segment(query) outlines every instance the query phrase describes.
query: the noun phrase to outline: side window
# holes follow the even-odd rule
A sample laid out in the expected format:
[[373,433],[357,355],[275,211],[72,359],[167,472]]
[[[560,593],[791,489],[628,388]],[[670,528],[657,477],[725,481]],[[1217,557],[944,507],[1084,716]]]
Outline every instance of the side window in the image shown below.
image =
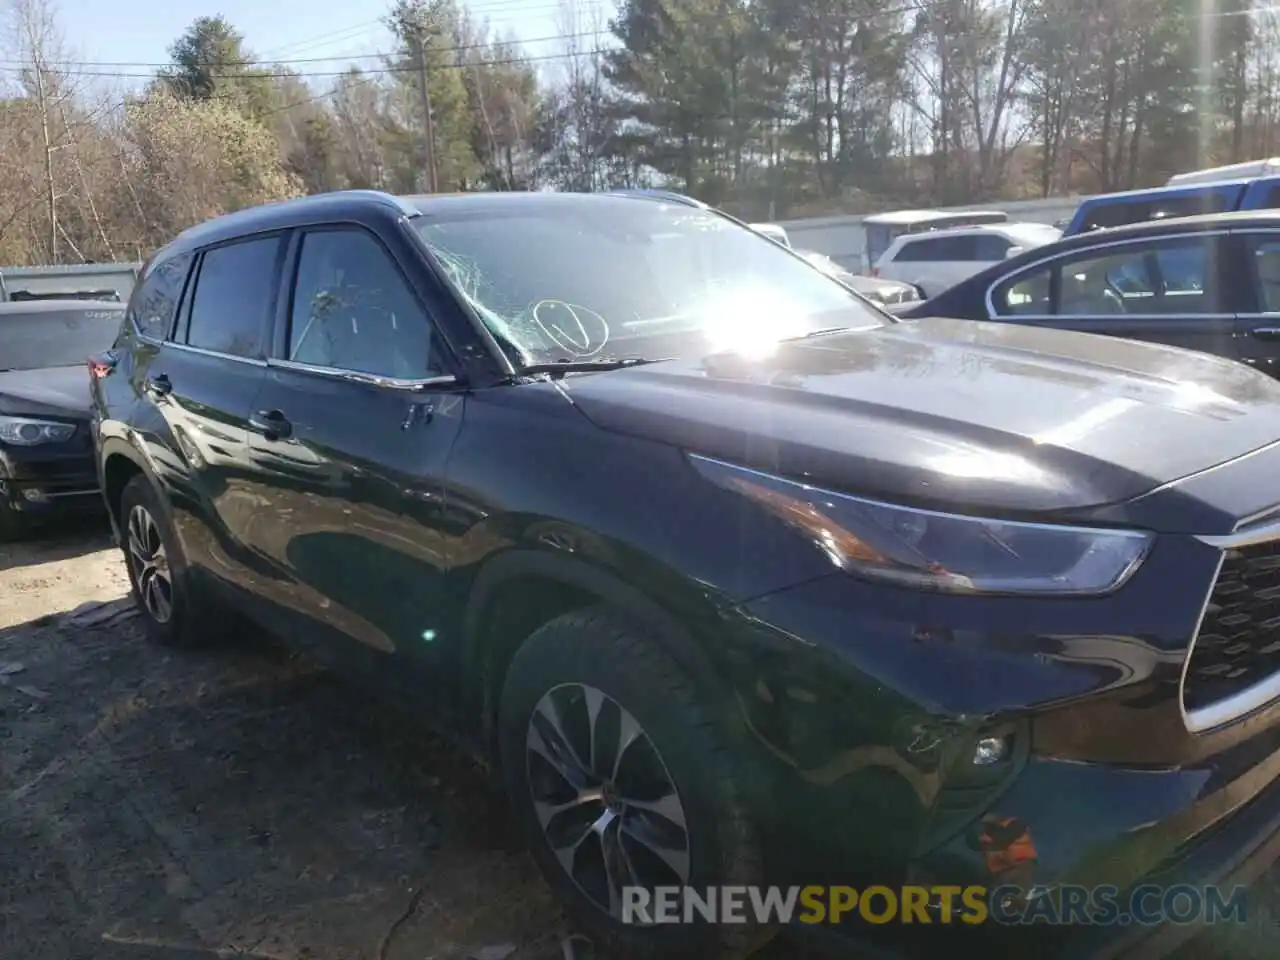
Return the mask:
[[[1158,315],[1220,313],[1215,282],[1214,244],[1207,238],[1173,238],[1146,244],[1106,248],[1047,266],[1035,274],[1021,276],[995,290],[992,301],[1001,315],[1028,314],[1091,317],[1121,314]],[[1051,303],[1053,280],[1057,279],[1056,304]]]
[[1251,248],[1250,259],[1252,263],[1259,312],[1269,314],[1280,314],[1280,236],[1255,235],[1247,238]]
[[969,262],[979,260],[979,250],[977,242],[977,235],[970,236],[953,236],[937,238],[928,242],[930,249],[928,259],[933,261],[952,262]]
[[288,359],[295,362],[407,380],[422,379],[445,374],[432,324],[389,254],[370,234],[356,228],[310,232],[303,238],[292,300]]
[[1012,244],[1008,238],[998,234],[980,234],[975,236],[973,241],[974,259],[984,262],[990,262],[1004,260]]
[[273,236],[228,244],[207,250],[201,260],[191,304],[186,342],[190,346],[235,356],[256,359],[265,358],[264,339],[273,312],[277,287],[277,269],[281,238]]
[[1053,314],[1051,299],[1051,277],[1053,269],[1045,267],[1033,273],[1024,275],[997,288],[991,300],[999,316],[1044,316]]
[[170,334],[175,312],[193,260],[193,254],[183,253],[164,260],[156,265],[131,297],[128,316],[138,332],[151,339],[164,341]]
[[933,239],[917,239],[905,241],[894,258],[894,262],[922,262],[940,259],[935,252],[940,241]]

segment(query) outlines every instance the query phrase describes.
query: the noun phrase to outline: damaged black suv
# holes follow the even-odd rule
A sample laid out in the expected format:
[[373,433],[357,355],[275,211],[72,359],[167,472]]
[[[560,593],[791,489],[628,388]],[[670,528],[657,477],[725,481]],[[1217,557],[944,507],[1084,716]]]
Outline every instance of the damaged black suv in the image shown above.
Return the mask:
[[[938,319],[897,322],[795,254],[717,212],[665,197],[506,194],[411,198],[350,191],[235,213],[186,231],[147,263],[115,346],[94,364],[94,429],[101,482],[151,634],[172,645],[207,640],[233,610],[450,730],[499,773],[544,874],[609,955],[741,957],[772,931],[757,924],[629,924],[623,910],[634,889],[755,884],[1014,885],[1023,892],[1075,881],[1132,889],[1149,880],[1246,878],[1273,858],[1280,790],[1280,383],[1241,365],[1184,350],[1059,331]],[[1137,925],[1055,932],[1036,949],[1085,957],[1085,943],[1185,935],[1185,929]],[[846,932],[910,947],[928,939],[928,928],[853,925]],[[995,952],[1022,940],[1010,925],[986,924],[969,933]]]

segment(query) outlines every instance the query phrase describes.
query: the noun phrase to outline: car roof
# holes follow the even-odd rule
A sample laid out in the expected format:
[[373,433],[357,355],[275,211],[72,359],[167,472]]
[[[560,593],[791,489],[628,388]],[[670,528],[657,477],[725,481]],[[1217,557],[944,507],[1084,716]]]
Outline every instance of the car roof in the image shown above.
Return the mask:
[[959,236],[968,236],[978,233],[993,233],[1004,234],[1022,227],[1029,226],[1053,230],[1052,225],[1026,221],[1010,221],[997,223],[966,225],[942,228],[919,233],[905,234],[895,239],[894,243],[899,246],[931,239]]
[[466,211],[481,214],[492,211],[614,203],[654,202],[675,203],[707,210],[706,206],[685,196],[661,191],[614,192],[593,194],[549,191],[464,193],[397,196],[375,190],[345,190],[275,202],[226,214],[188,228],[163,248],[157,257],[166,257],[197,248],[269,231],[307,225],[312,222],[358,219],[372,212],[395,218],[425,216]]
[[922,209],[918,210],[903,210],[867,216],[862,219],[862,224],[885,225],[894,225],[911,223],[962,216],[989,215],[1003,215],[1003,211],[993,210],[935,210]]
[[1192,196],[1246,187],[1254,183],[1280,180],[1280,174],[1267,175],[1198,183],[1176,184],[1130,190],[1094,196],[1082,201],[1081,208],[1102,206],[1140,200]]
[[127,306],[121,302],[69,299],[32,299],[30,300],[0,302],[0,320],[12,316],[28,316],[36,314],[109,311],[124,312]]

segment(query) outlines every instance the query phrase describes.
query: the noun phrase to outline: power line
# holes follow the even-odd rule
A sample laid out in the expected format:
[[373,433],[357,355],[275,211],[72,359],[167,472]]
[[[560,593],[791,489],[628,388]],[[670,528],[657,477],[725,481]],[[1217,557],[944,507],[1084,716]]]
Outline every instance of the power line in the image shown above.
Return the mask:
[[[276,72],[260,71],[219,74],[211,74],[209,78],[228,80],[281,79],[333,78],[347,76],[353,73],[368,75],[390,75],[416,72],[416,65],[371,68],[353,67],[346,70],[334,71],[282,71]],[[482,67],[516,66],[529,63],[557,60],[571,59],[580,55],[575,53],[556,53],[556,54],[477,60],[441,64],[438,69],[457,69],[461,70]],[[68,75],[78,78],[82,77],[112,79],[158,79],[154,72],[138,72],[71,70]],[[7,66],[0,64],[0,71],[21,71],[29,68],[19,66]],[[388,59],[392,59],[399,54],[390,53],[381,55]]]
[[[385,52],[370,52],[357,54],[299,58],[273,59],[258,58],[230,63],[202,63],[193,65],[199,68],[207,67],[218,68],[236,67],[240,69],[255,70],[261,67],[281,67],[298,64],[345,62],[372,59],[383,59],[391,55]],[[143,68],[162,69],[175,67],[174,62],[106,61],[51,60],[45,62],[47,67],[73,70],[78,67],[103,68]],[[597,37],[611,33],[608,29],[602,28],[597,30],[555,34],[518,41],[522,44]],[[461,53],[476,50],[491,49],[504,43],[489,41],[435,48],[438,52]],[[30,65],[17,61],[0,59],[0,68],[15,68],[28,69]]]
[[[284,67],[295,64],[346,62],[386,58],[388,54],[384,52],[363,53],[327,56],[276,58],[263,55],[237,62],[233,66],[242,69]],[[46,61],[48,67],[72,70],[78,68],[131,68],[162,69],[175,66],[169,62],[87,60]],[[911,3],[850,18],[858,22],[933,10],[949,6],[946,0]],[[612,34],[608,27],[592,30],[558,33],[516,40],[521,45],[593,38]],[[1246,16],[1280,10],[1280,3],[1264,7],[1231,11],[1201,11],[1182,14],[1189,19],[1202,20]],[[312,44],[327,37],[347,34],[379,24],[381,20],[372,20],[314,38],[281,47],[276,51]],[[461,53],[504,45],[502,40],[489,40],[438,48],[438,52]],[[668,18],[675,26],[692,25],[704,20],[718,23],[724,18],[718,13]],[[131,73],[110,70],[101,74],[85,71],[83,75],[133,77]],[[0,69],[12,67],[28,68],[29,64],[11,60],[0,60]],[[193,65],[197,67],[224,68],[232,64],[208,62]],[[348,72],[344,70],[330,73],[301,74],[319,76],[337,76]],[[528,58],[533,60],[556,59],[558,54]],[[527,13],[529,8],[521,6],[521,11]],[[509,0],[517,5],[521,0]]]

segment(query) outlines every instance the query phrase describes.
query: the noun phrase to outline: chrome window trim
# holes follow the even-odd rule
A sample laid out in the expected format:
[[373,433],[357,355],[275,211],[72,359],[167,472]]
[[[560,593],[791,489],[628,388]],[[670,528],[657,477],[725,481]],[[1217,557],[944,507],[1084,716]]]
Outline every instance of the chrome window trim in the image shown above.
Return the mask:
[[409,379],[390,377],[348,370],[342,368],[308,364],[282,359],[272,359],[265,362],[265,366],[274,369],[281,369],[312,374],[389,389],[412,391],[419,391],[456,385],[460,381],[453,375],[443,375],[426,378]]
[[[1220,237],[1228,237],[1231,232],[1228,228],[1214,230],[1183,232],[1155,237],[1145,236],[1104,242],[1049,254],[1026,265],[1012,274],[1008,274],[989,285],[984,296],[988,320],[1011,319],[995,311],[993,296],[995,288],[1022,278],[1046,264],[1087,255],[1093,251],[1150,243],[1154,241]],[[1064,315],[1050,315],[1047,319],[1055,319]],[[1113,320],[1118,315],[1104,315]],[[1234,317],[1234,313],[1221,315]],[[1202,313],[1201,317],[1210,316]]]
[[1255,225],[1251,226],[1246,226],[1230,228],[1230,232],[1234,234],[1256,234],[1260,233],[1273,234],[1280,238],[1280,225],[1274,226],[1262,226]]
[[247,357],[171,341],[164,341],[162,346],[195,354],[220,359],[224,359],[255,366],[266,367],[267,361],[259,358]]
[[1244,526],[1227,535],[1201,535],[1195,539],[1221,550],[1218,561],[1184,660],[1178,686],[1178,699],[1179,709],[1186,729],[1193,734],[1209,732],[1246,716],[1280,698],[1280,670],[1242,691],[1198,709],[1187,711],[1185,703],[1185,682],[1207,610],[1217,586],[1227,550],[1280,540],[1280,518],[1274,518],[1274,508],[1270,508],[1261,515],[1272,515],[1273,519],[1255,526]]

